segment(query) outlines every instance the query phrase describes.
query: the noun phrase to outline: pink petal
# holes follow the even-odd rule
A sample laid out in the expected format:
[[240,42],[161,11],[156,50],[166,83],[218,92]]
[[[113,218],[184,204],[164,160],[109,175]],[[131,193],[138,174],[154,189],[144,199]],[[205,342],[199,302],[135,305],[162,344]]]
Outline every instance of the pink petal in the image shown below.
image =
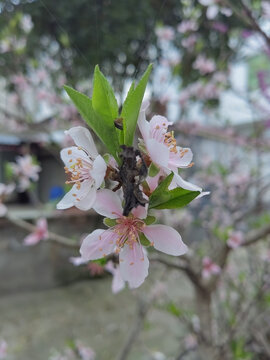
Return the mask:
[[159,172],[155,177],[150,177],[149,175],[146,179],[146,181],[148,185],[151,192],[153,192],[155,190],[158,185],[159,179],[161,175],[161,172]]
[[24,238],[23,244],[27,246],[31,246],[36,244],[40,242],[41,240],[40,236],[36,233],[31,233],[33,234],[30,234]]
[[[178,146],[178,152],[176,153],[171,152],[170,154],[169,165],[177,168],[185,168],[189,166],[192,160],[193,156],[193,155],[192,151],[188,148],[182,148],[180,149]],[[181,151],[182,151],[183,156],[181,156]]]
[[106,173],[107,167],[107,166],[102,156],[98,155],[94,161],[93,164],[93,168],[90,173],[92,174],[90,175],[94,178],[95,182],[95,187],[98,188],[100,187],[104,179]]
[[79,266],[83,264],[85,264],[89,261],[84,260],[83,258],[79,256],[80,257],[70,257],[69,260],[74,266]]
[[163,143],[161,143],[154,139],[148,139],[146,143],[147,150],[152,161],[159,167],[168,167],[169,158],[169,154],[170,152],[168,147]]
[[193,191],[197,191],[202,192],[202,189],[200,187],[189,182],[184,180],[179,174],[175,173],[174,172],[173,182],[184,189]]
[[112,292],[115,294],[119,292],[125,288],[125,282],[121,276],[120,267],[118,266],[115,270],[115,272],[113,276],[112,285]]
[[140,206],[140,205],[135,208],[132,209],[132,213],[136,218],[145,219],[147,216],[148,208],[148,204],[144,205],[146,206]]
[[81,158],[87,162],[91,163],[91,161],[84,151],[74,146],[72,147],[70,147],[62,149],[60,153],[61,158],[65,165],[66,166],[69,168],[76,162],[78,158]]
[[71,207],[74,206],[74,198],[72,194],[76,192],[76,183],[69,192],[67,192],[57,205],[56,204],[57,209],[66,209]]
[[140,286],[148,275],[149,261],[146,254],[144,253],[143,249],[138,243],[134,243],[132,248],[126,243],[120,253],[119,258],[120,270],[122,278],[129,283],[130,288],[136,288]]
[[89,130],[83,127],[79,126],[77,127],[73,127],[64,133],[70,135],[77,146],[82,148],[85,149],[92,158],[96,158],[98,155],[98,153],[91,134]]
[[81,255],[84,260],[95,260],[103,257],[113,252],[115,246],[115,242],[118,236],[117,234],[109,230],[97,229],[87,236],[83,241],[80,250]]
[[106,189],[102,189],[102,190],[97,191],[96,200],[93,207],[95,211],[99,213],[99,214],[112,219],[118,218],[122,216],[122,211],[123,211],[120,197],[114,192],[110,190]]
[[142,104],[138,118],[138,126],[144,140],[145,142],[148,137],[149,137],[150,133],[150,127],[149,123],[146,119],[145,114],[147,107],[148,109],[149,103],[150,102],[143,102]]
[[86,211],[92,208],[93,205],[96,199],[96,193],[97,191],[95,187],[94,188],[94,183],[89,180],[85,180],[81,185],[80,189],[77,193],[77,198],[74,199],[74,206],[81,210]]
[[156,249],[170,255],[179,256],[185,254],[188,250],[187,246],[184,244],[180,235],[176,230],[171,227],[164,225],[149,225],[142,229],[142,231],[144,234],[153,245]]

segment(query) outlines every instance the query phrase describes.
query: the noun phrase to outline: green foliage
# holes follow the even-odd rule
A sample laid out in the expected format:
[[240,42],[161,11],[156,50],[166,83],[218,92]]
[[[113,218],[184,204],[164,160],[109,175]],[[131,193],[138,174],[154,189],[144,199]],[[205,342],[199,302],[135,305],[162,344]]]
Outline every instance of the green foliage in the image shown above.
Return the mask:
[[182,310],[173,302],[170,302],[171,303],[167,304],[167,307],[166,308],[168,312],[174,316],[179,317],[183,314]]
[[152,162],[148,170],[148,174],[150,177],[154,177],[159,173],[160,169],[153,163]]
[[106,225],[108,227],[112,227],[116,225],[116,221],[115,219],[105,218],[103,220],[104,225]]
[[151,243],[150,242],[143,233],[140,233],[139,235],[140,241],[143,246],[150,246]]
[[145,224],[147,225],[151,225],[151,224],[155,223],[156,219],[156,217],[154,216],[148,215],[146,219],[144,219]]
[[123,118],[124,144],[128,146],[132,146],[138,118],[139,113],[144,94],[149,77],[152,70],[152,64],[150,64],[141,79],[137,86],[135,88],[133,82],[127,96],[124,102],[121,114],[120,116]]
[[172,190],[169,190],[168,188],[172,181],[174,175],[173,172],[165,178],[154,191],[151,195],[149,201],[149,208],[162,209],[171,209],[180,208],[185,206],[198,196],[201,193],[198,191],[192,191],[184,189],[179,187]]
[[113,90],[110,85],[108,81],[104,76],[100,70],[98,65],[96,65],[94,73],[94,83],[93,88],[92,105],[95,112],[108,122],[112,123],[118,116],[118,106]]
[[118,118],[118,105],[112,88],[108,81],[102,73],[97,65],[95,68],[94,77],[93,92],[92,99],[68,86],[64,87],[67,93],[86,122],[94,131],[107,147],[116,160],[120,163],[118,155],[120,150],[119,145],[124,144],[130,146],[132,145],[140,109],[146,86],[152,69],[152,65],[149,65],[145,73],[137,86],[132,85],[125,100],[121,114],[123,121],[123,130],[120,131],[116,129],[114,121]]
[[112,155],[115,157],[116,161],[120,162],[118,155],[119,151],[119,144],[117,135],[114,124],[110,119],[106,117],[102,117],[94,111],[92,104],[92,100],[85,95],[79,92],[68,86],[64,86],[67,93],[73,102],[83,118],[86,122],[93,130],[101,140],[106,146]]
[[248,351],[245,350],[245,340],[241,338],[242,339],[239,339],[233,340],[231,345],[234,358],[234,360],[248,360],[252,359],[252,353]]
[[6,162],[4,165],[4,172],[6,180],[8,181],[12,180],[13,176],[13,170],[12,166],[10,162]]

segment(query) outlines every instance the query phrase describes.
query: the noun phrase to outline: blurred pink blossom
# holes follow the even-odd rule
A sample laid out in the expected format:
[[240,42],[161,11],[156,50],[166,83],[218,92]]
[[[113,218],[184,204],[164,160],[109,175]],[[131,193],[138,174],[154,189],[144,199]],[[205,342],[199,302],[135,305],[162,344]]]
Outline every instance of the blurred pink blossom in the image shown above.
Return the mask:
[[168,26],[162,26],[164,27],[160,27],[156,28],[156,34],[159,39],[165,41],[172,41],[174,39],[175,35],[174,29],[172,27]]
[[185,347],[187,350],[191,350],[197,347],[198,343],[198,342],[197,338],[195,334],[188,334],[184,339]]
[[49,234],[48,233],[48,229],[47,220],[44,218],[40,218],[37,222],[35,231],[24,238],[23,244],[27,246],[31,246],[36,244],[40,242],[41,240],[45,240],[48,239]]
[[270,19],[270,5],[269,1],[262,1],[261,5],[262,7],[263,12],[263,16],[267,19]]
[[215,30],[219,31],[221,33],[227,33],[229,29],[227,25],[225,23],[221,22],[215,22],[212,24],[212,28]]
[[80,341],[76,341],[76,346],[81,359],[84,360],[95,360],[96,356],[96,355],[92,348],[88,347],[87,347]]
[[113,275],[112,288],[112,292],[115,294],[119,292],[124,289],[125,285],[125,282],[122,277],[121,274],[120,270],[119,265],[114,264],[112,261],[110,261],[105,265],[105,269]]
[[243,232],[239,231],[231,231],[229,235],[229,237],[227,241],[227,244],[230,248],[235,249],[242,245],[242,244],[244,240],[244,236]]
[[212,59],[208,59],[204,56],[206,55],[199,55],[193,64],[193,68],[197,70],[203,75],[213,72],[216,70],[216,66],[214,61]]
[[1,339],[0,342],[0,359],[1,359],[5,360],[7,356],[7,352],[8,348],[7,342],[3,339]]
[[177,27],[177,31],[181,33],[185,33],[195,31],[199,30],[198,29],[198,25],[196,21],[194,20],[183,20]]
[[202,273],[202,277],[206,279],[208,279],[213,275],[217,275],[221,272],[221,268],[208,257],[204,257],[202,261],[203,266]]
[[183,47],[189,49],[187,50],[192,50],[198,39],[198,36],[196,34],[192,34],[187,37],[183,38],[181,41],[181,43]]
[[95,276],[99,276],[103,274],[104,274],[104,267],[96,263],[92,262],[90,262],[87,266],[88,270],[89,270],[91,275],[95,277]]
[[36,182],[39,178],[39,177],[38,173],[41,171],[41,167],[35,163],[33,157],[30,155],[23,155],[25,156],[20,156],[16,158],[16,163],[11,163],[12,168],[15,176],[17,176],[19,181],[19,191],[24,191],[31,185],[30,180],[31,180]]

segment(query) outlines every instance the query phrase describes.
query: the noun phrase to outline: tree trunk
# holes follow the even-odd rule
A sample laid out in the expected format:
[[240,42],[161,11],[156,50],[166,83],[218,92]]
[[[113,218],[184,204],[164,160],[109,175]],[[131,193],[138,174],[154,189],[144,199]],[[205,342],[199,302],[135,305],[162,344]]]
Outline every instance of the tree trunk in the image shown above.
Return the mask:
[[196,303],[197,313],[200,320],[200,330],[201,336],[199,340],[199,354],[201,360],[215,360],[215,350],[213,342],[212,329],[212,324],[211,301],[211,293],[206,290],[200,289],[196,287],[195,289],[196,295]]

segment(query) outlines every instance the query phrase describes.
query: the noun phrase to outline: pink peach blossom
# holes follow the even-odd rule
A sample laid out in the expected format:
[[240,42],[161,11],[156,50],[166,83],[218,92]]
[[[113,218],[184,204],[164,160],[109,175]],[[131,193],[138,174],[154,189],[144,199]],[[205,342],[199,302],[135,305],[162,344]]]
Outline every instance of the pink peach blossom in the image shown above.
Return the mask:
[[203,264],[202,276],[203,278],[208,279],[213,275],[217,275],[221,272],[221,268],[208,257],[204,257],[202,262]]
[[105,177],[107,166],[102,156],[98,154],[97,150],[90,132],[85,128],[78,126],[79,127],[74,127],[67,131],[66,134],[70,135],[74,141],[76,145],[62,150],[61,153],[61,157],[65,165],[65,172],[70,175],[70,180],[65,183],[73,184],[72,188],[57,205],[57,209],[66,209],[74,206],[82,210],[89,210],[92,206],[95,200],[97,190],[101,185]]
[[190,32],[197,31],[198,27],[198,25],[196,21],[192,20],[183,20],[177,27],[177,31],[184,34],[185,33]]
[[216,66],[214,61],[212,59],[208,59],[204,56],[206,55],[199,55],[193,64],[193,68],[199,71],[201,75],[203,75],[214,72],[216,70]]
[[182,178],[178,173],[178,168],[189,168],[192,164],[192,160],[193,156],[192,151],[188,148],[183,148],[176,145],[176,141],[172,132],[168,132],[168,126],[172,124],[165,117],[158,115],[153,116],[149,123],[145,116],[145,112],[148,106],[148,103],[143,103],[139,116],[138,125],[143,138],[142,149],[145,145],[145,149],[152,161],[160,170],[160,175],[168,175],[173,171],[174,175],[173,182],[174,186],[180,186],[185,189],[202,192],[201,188],[182,179]]
[[41,240],[45,240],[48,239],[49,234],[48,233],[48,229],[47,220],[44,218],[40,218],[37,222],[36,228],[34,232],[25,237],[24,241],[23,242],[24,245],[29,246],[35,245],[41,241]]
[[95,211],[102,215],[115,220],[115,226],[109,228],[108,230],[98,229],[94,231],[85,238],[80,249],[80,253],[85,260],[94,260],[104,257],[113,252],[119,255],[120,272],[123,280],[128,282],[131,288],[137,288],[143,283],[148,274],[149,261],[146,252],[141,243],[140,238],[141,234],[145,236],[154,248],[167,254],[178,256],[182,255],[187,252],[187,247],[183,242],[179,233],[171,227],[163,225],[148,225],[144,222],[147,216],[147,207],[138,206],[132,210],[131,214],[127,217],[122,215],[123,210],[122,205],[122,201],[119,195],[112,191],[107,189],[97,191],[96,201],[93,207]]
[[159,27],[155,30],[157,37],[161,40],[166,41],[170,41],[174,39],[175,35],[174,29],[172,27],[168,26],[162,26],[164,27]]
[[227,241],[227,244],[230,248],[235,249],[242,245],[242,244],[244,240],[244,236],[243,232],[239,231],[231,231],[229,235],[229,237]]
[[16,163],[11,163],[12,169],[14,173],[14,174],[18,179],[19,180],[18,191],[22,192],[26,190],[30,187],[32,181],[36,182],[39,178],[39,174],[37,174],[41,171],[41,167],[37,164],[35,163],[33,158],[31,155],[27,154],[27,155],[17,157],[16,159]]

